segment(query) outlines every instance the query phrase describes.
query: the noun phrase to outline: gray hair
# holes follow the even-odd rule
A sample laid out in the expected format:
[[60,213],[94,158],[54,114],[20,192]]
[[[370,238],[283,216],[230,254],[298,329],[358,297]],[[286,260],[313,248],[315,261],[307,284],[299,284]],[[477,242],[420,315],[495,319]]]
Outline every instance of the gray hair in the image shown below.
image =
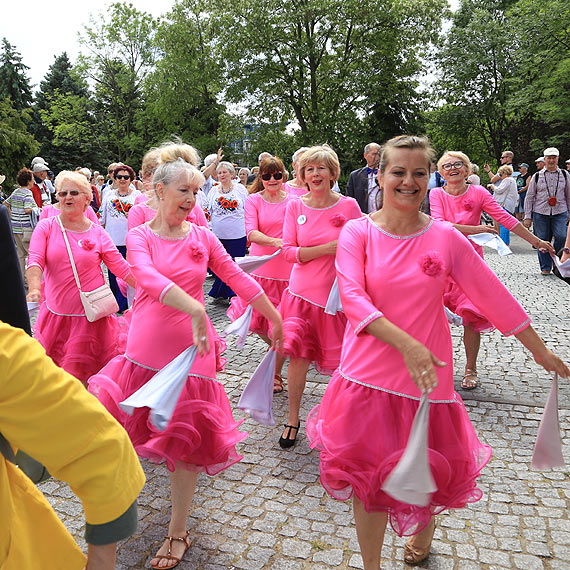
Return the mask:
[[222,161],[217,165],[216,170],[218,173],[220,169],[224,168],[229,171],[232,176],[236,175],[235,174],[235,169],[232,163],[231,163],[227,161]]
[[264,157],[271,157],[273,156],[269,153],[267,152],[262,152],[258,157],[258,164],[259,162],[260,164]]
[[239,169],[239,174],[243,173],[241,172],[245,172],[249,175],[251,174],[250,170],[246,167],[243,167]]
[[480,170],[479,166],[477,164],[471,163],[471,170],[473,174],[478,175]]
[[367,154],[371,151],[373,146],[375,146],[381,149],[381,145],[377,144],[379,143],[371,142],[366,145],[364,149],[364,153]]
[[298,161],[299,155],[308,150],[308,147],[300,147],[300,148],[295,151],[295,152],[292,156],[292,163],[296,164]]
[[208,167],[211,164],[215,161],[217,160],[217,155],[218,154],[214,153],[206,156],[204,160],[204,166]]
[[177,181],[185,173],[188,178],[190,184],[196,184],[197,187],[201,187],[205,183],[205,179],[201,172],[193,165],[185,161],[181,158],[177,158],[176,160],[159,164],[153,176],[153,186],[156,192],[156,190],[158,183],[162,183],[163,185],[167,186]]

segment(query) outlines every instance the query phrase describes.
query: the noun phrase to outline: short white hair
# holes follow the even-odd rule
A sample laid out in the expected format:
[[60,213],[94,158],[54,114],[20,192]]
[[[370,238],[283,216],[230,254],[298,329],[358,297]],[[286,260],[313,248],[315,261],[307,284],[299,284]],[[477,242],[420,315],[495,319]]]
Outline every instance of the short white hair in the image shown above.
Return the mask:
[[232,176],[236,175],[235,174],[235,169],[232,163],[231,163],[227,161],[222,161],[217,165],[216,170],[218,172],[223,168],[229,171]]
[[204,166],[208,167],[209,166],[215,161],[217,160],[217,156],[219,156],[215,153],[214,153],[206,156],[204,160]]

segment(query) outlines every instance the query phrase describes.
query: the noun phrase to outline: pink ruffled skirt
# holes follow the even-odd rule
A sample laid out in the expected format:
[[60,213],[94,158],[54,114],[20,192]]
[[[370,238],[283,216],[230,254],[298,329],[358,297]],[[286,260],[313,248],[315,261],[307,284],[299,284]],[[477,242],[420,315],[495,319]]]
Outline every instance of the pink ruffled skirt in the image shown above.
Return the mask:
[[122,411],[118,404],[136,391],[153,377],[156,371],[150,370],[132,362],[122,355],[115,358],[102,370],[89,380],[89,389],[126,430],[138,455],[157,463],[165,462],[168,469],[174,471],[177,461],[181,461],[187,469],[214,475],[242,459],[234,447],[249,435],[236,429],[244,421],[236,422],[233,417],[229,401],[222,385],[217,381],[195,376],[189,376],[177,403],[171,420],[164,431],[159,431],[149,422],[149,408],[136,409],[131,416]]
[[283,352],[291,358],[302,358],[312,362],[319,373],[331,375],[339,365],[346,322],[346,317],[342,311],[332,315],[326,314],[323,308],[294,295],[287,289],[283,295],[279,310],[283,320],[284,337]]
[[312,448],[320,449],[320,481],[329,494],[338,500],[347,500],[354,494],[362,501],[368,512],[388,512],[391,525],[399,536],[415,534],[425,528],[432,516],[445,510],[465,507],[467,503],[478,501],[483,495],[475,483],[482,469],[490,459],[492,452],[490,447],[481,443],[470,421],[461,398],[456,394],[457,402],[432,404],[430,408],[428,446],[430,467],[438,490],[434,493],[428,506],[420,507],[401,503],[382,491],[382,486],[404,452],[419,401],[365,386],[347,380],[337,371],[332,377],[321,403],[310,412],[307,419],[306,432]]
[[496,329],[467,297],[456,283],[450,279],[447,284],[443,299],[444,305],[454,313],[460,316],[463,320],[463,325],[469,325],[475,331],[481,333],[487,333]]
[[[252,278],[256,280],[262,287],[264,292],[275,307],[279,307],[283,293],[288,287],[288,281],[281,281],[252,275]],[[267,336],[270,328],[269,321],[257,311],[253,309],[250,331],[254,333]],[[241,298],[238,296],[232,298],[230,306],[227,311],[227,315],[232,322],[241,317],[249,305]]]
[[90,323],[85,316],[64,316],[55,314],[49,310],[45,302],[40,307],[34,329],[34,336],[40,343],[55,363],[84,383],[94,374],[107,364],[111,359],[125,351],[128,329],[128,325],[122,318],[112,315]]

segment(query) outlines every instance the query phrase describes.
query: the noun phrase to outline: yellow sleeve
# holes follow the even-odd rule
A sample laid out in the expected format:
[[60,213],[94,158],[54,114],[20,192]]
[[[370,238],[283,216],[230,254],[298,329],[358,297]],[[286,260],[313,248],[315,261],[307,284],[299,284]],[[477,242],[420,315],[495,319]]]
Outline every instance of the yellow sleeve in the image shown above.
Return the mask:
[[38,342],[22,331],[0,322],[0,431],[13,446],[21,449],[45,465],[54,477],[67,482],[82,502],[87,523],[101,524],[114,520],[125,512],[134,501],[143,487],[145,479],[141,466],[126,432],[93,396],[89,394],[79,381],[55,365]]

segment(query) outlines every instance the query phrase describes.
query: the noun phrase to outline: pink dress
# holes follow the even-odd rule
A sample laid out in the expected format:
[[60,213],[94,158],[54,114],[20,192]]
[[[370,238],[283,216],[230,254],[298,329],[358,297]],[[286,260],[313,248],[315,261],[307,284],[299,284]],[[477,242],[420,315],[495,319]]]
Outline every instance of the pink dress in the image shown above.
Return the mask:
[[[270,237],[277,238],[283,238],[283,226],[287,204],[292,200],[297,198],[288,194],[281,202],[273,203],[267,202],[259,192],[248,196],[245,205],[245,226],[248,239],[251,232],[257,230]],[[265,293],[274,306],[277,307],[281,301],[282,295],[288,285],[293,263],[286,261],[282,253],[249,274],[262,286]],[[250,327],[250,331],[260,334],[267,335],[269,330],[269,322],[261,314],[254,310]],[[227,316],[233,321],[240,317],[248,307],[246,303],[241,297],[237,296],[231,299],[231,305],[227,312]],[[252,243],[250,249],[250,255],[255,256],[269,255],[275,253],[277,248]]]
[[[491,455],[491,448],[479,441],[460,397],[453,388],[453,347],[443,301],[448,278],[454,279],[487,318],[507,336],[521,331],[531,323],[528,315],[460,233],[448,224],[430,220],[425,228],[413,235],[401,236],[388,234],[366,217],[346,224],[340,236],[336,260],[339,288],[348,323],[344,337],[340,366],[331,379],[321,403],[311,411],[307,420],[307,433],[312,447],[320,449],[321,481],[328,493],[340,500],[346,500],[354,494],[362,500],[368,512],[388,511],[392,527],[400,536],[417,533],[426,526],[431,516],[449,508],[460,508],[482,497],[475,480]],[[438,490],[433,494],[429,507],[418,507],[401,503],[383,492],[382,485],[404,452],[421,394],[409,376],[403,357],[396,349],[363,331],[370,322],[383,316],[423,344],[448,366],[437,369],[438,386],[430,395],[428,449],[430,465]]]
[[[45,286],[45,301],[41,304],[34,329],[34,335],[57,365],[84,382],[124,349],[126,338],[120,319],[113,315],[91,322],[87,321],[80,298],[63,235],[56,216],[39,221],[31,237],[28,267],[37,266],[43,271]],[[88,231],[80,232],[66,230],[82,289],[88,292],[97,288],[105,283],[101,268],[101,261],[123,279],[131,274],[128,265],[114,245],[110,237],[99,224],[92,223]]]
[[[140,225],[153,219],[156,215],[157,211],[150,207],[146,202],[147,198],[143,195],[145,199],[140,201],[133,206],[129,212],[128,219],[128,229],[129,231]],[[191,211],[186,219],[191,222],[197,225],[209,227],[202,209],[196,206]]]
[[283,185],[283,189],[290,195],[299,197],[309,192],[307,188],[300,188],[292,186],[288,183],[286,181]]
[[[62,211],[58,209],[52,204],[48,204],[42,208],[39,220],[59,215]],[[91,207],[88,207],[85,211],[85,216],[94,223],[100,225],[99,219]]]
[[227,396],[222,385],[216,381],[216,370],[224,366],[219,355],[223,349],[212,325],[209,321],[208,337],[211,349],[209,354],[196,358],[169,425],[164,431],[157,431],[148,420],[148,408],[136,410],[131,417],[118,408],[118,403],[129,396],[151,379],[153,375],[193,343],[192,320],[189,315],[163,304],[162,300],[169,289],[176,284],[201,303],[204,303],[203,286],[208,265],[226,280],[250,303],[263,293],[261,287],[235,265],[219,241],[208,229],[193,224],[185,237],[178,239],[168,239],[155,234],[146,223],[127,233],[128,262],[137,281],[136,296],[125,354],[114,359],[89,381],[89,389],[126,429],[139,456],[148,458],[156,462],[166,461],[167,467],[173,471],[177,460],[182,461],[190,469],[214,474],[242,459],[235,450],[235,444],[248,436],[236,429],[241,423],[234,420]]
[[[482,210],[487,213],[509,230],[515,228],[520,222],[502,208],[484,187],[471,184],[463,194],[456,196],[449,194],[442,188],[435,188],[430,191],[430,203],[431,215],[435,220],[446,221],[456,224],[467,225],[480,225]],[[477,332],[488,332],[494,330],[493,325],[481,313],[454,282],[450,280],[444,299],[445,305],[453,312],[462,317],[464,324],[471,326]],[[483,258],[483,247],[468,240],[477,253]]]
[[324,244],[337,239],[343,226],[349,220],[363,216],[357,203],[353,198],[341,196],[336,203],[326,208],[313,208],[306,205],[302,198],[290,201],[286,210],[283,234],[283,254],[286,260],[294,263],[289,285],[283,295],[279,309],[283,319],[284,335],[283,351],[292,358],[302,358],[313,362],[319,373],[330,374],[338,367],[346,318],[342,311],[334,315],[325,314],[324,309],[335,278],[334,255],[327,255],[305,262],[299,261],[299,248]]

